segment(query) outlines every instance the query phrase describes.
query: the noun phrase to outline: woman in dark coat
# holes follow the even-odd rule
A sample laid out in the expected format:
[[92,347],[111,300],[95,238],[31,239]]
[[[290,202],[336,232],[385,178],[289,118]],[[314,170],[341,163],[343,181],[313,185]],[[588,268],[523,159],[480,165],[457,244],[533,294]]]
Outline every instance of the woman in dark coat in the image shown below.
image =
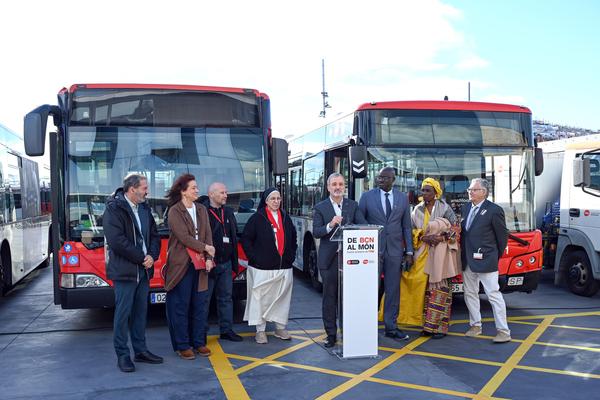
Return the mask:
[[[213,260],[215,249],[212,245],[212,235],[207,212],[204,206],[195,202],[198,197],[198,188],[194,176],[190,174],[184,174],[175,180],[167,196],[169,209],[168,214],[168,222],[170,230],[165,277],[165,287],[167,291],[166,306],[167,317],[172,344],[175,351],[182,359],[191,360],[195,358],[194,349],[200,356],[208,356],[212,353],[206,346],[204,331],[204,308],[208,306],[206,302],[208,283],[207,273],[214,267]],[[186,249],[193,250],[204,255],[206,262],[206,270],[196,270]]]
[[241,242],[248,259],[249,267],[247,273],[247,300],[244,318],[251,325],[256,325],[256,342],[262,344],[267,343],[266,326],[267,321],[276,323],[274,336],[289,341],[291,337],[286,329],[290,306],[293,282],[293,276],[292,265],[295,258],[297,246],[295,228],[289,216],[280,208],[281,200],[281,194],[274,188],[268,188],[262,195],[258,210],[249,220],[245,227]]

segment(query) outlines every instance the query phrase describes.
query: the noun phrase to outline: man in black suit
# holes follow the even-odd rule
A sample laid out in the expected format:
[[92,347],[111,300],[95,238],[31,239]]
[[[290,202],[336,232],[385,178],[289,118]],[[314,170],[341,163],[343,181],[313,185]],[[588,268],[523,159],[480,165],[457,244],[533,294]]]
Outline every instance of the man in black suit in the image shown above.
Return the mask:
[[497,333],[493,341],[497,343],[509,342],[511,338],[506,315],[506,306],[502,295],[499,290],[498,277],[498,262],[507,245],[508,233],[503,209],[487,199],[490,191],[490,185],[488,180],[477,178],[472,180],[468,190],[470,202],[466,203],[462,208],[461,241],[461,250],[463,271],[464,295],[470,318],[470,327],[465,336],[474,337],[482,333],[479,292],[480,281],[492,306]]
[[313,233],[315,237],[321,239],[318,252],[317,263],[323,282],[323,295],[322,312],[324,325],[327,335],[325,346],[329,348],[334,346],[336,341],[337,327],[336,322],[338,291],[338,243],[330,240],[339,225],[356,224],[367,224],[366,220],[358,207],[358,203],[352,200],[343,197],[345,190],[345,181],[343,175],[334,172],[327,178],[327,187],[330,197],[315,205],[313,216]]

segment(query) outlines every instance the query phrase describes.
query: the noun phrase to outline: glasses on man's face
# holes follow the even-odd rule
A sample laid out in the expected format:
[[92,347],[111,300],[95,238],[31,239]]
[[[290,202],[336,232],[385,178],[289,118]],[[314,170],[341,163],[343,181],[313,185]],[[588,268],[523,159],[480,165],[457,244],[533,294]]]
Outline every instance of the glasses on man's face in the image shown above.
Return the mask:
[[468,192],[472,192],[484,190],[483,188],[468,188],[467,190]]

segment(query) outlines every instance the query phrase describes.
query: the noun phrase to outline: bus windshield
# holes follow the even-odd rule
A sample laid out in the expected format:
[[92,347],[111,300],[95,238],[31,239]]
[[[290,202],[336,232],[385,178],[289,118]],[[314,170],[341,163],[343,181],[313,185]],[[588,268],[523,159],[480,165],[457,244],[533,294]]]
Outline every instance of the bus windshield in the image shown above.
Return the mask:
[[534,165],[532,149],[493,148],[465,149],[439,148],[405,148],[371,147],[369,151],[368,175],[364,182],[364,186],[356,189],[360,191],[366,191],[376,186],[375,178],[379,170],[385,166],[393,166],[398,172],[395,184],[396,188],[408,194],[412,205],[419,203],[421,182],[428,177],[432,177],[439,181],[444,192],[443,197],[446,202],[451,205],[456,213],[460,215],[460,207],[469,199],[466,191],[472,178],[484,177],[491,182],[492,188],[489,199],[504,208],[508,229],[515,232],[535,230],[533,208],[533,180],[534,172],[529,166]]
[[166,229],[164,218],[166,207],[165,195],[176,178],[183,173],[190,173],[195,175],[201,195],[206,193],[209,184],[216,181],[224,182],[229,190],[228,205],[236,211],[240,230],[256,207],[262,190],[265,186],[265,176],[264,131],[259,128],[162,128],[140,127],[72,127],[68,131],[67,185],[67,210],[70,239],[79,239],[85,230],[97,240],[103,237],[102,220],[106,198],[122,185],[123,177],[130,173],[139,173],[148,177],[149,189],[148,202],[159,228]]

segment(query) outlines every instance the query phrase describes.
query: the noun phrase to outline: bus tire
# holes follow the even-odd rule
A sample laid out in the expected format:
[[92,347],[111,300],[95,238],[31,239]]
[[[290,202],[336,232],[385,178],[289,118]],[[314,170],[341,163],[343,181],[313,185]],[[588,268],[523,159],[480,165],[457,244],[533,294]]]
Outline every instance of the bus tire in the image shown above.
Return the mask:
[[581,250],[577,250],[569,253],[565,260],[565,278],[570,291],[575,294],[581,296],[590,297],[596,294],[600,288],[598,282],[594,278],[589,259],[585,251]]
[[36,268],[41,269],[47,268],[50,264],[50,257],[52,253],[52,228],[50,225],[50,229],[48,231],[48,243],[47,256],[45,260]]
[[5,244],[2,248],[0,256],[0,296],[5,296],[12,287],[12,275],[10,251],[8,250],[8,246]]
[[322,292],[323,288],[322,284],[319,280],[319,274],[317,264],[317,252],[315,247],[313,243],[308,258],[308,263],[311,282],[313,288],[317,290],[318,292]]

